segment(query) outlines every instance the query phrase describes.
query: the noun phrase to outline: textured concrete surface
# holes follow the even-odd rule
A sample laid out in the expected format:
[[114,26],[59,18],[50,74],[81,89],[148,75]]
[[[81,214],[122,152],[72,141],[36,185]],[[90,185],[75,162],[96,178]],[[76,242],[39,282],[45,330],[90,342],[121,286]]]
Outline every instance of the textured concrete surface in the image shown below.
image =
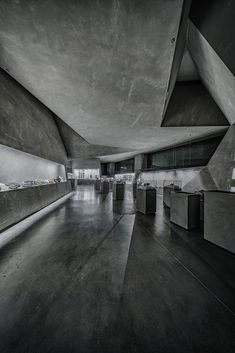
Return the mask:
[[235,125],[232,125],[229,129],[218,147],[215,153],[208,164],[208,169],[212,176],[218,188],[218,189],[222,190],[231,191],[234,185],[233,185],[235,177],[235,172],[234,174],[235,166]]
[[232,125],[228,130],[223,139],[217,148],[214,154],[210,160],[207,166],[196,176],[185,185],[184,188],[185,191],[193,192],[196,190],[215,190],[234,191],[235,181],[235,172],[234,174],[235,166],[235,125]]
[[33,225],[41,219],[48,215],[51,211],[53,211],[63,204],[66,200],[70,198],[72,194],[72,192],[70,192],[63,196],[58,199],[47,206],[27,217],[21,221],[20,221],[14,225],[2,231],[1,230],[0,243],[0,249],[4,247],[8,243],[26,231]]
[[100,167],[100,163],[99,159],[94,159],[96,158],[90,159],[77,158],[72,161],[72,165],[73,169],[99,169]]
[[163,121],[162,126],[223,126],[229,125],[228,121],[207,90],[203,84],[199,81],[197,82],[188,82],[175,85]]
[[203,168],[202,169],[196,176],[195,176],[184,185],[183,190],[187,192],[193,192],[203,190],[217,190],[217,186],[210,172],[209,171],[207,166]]
[[121,148],[106,146],[90,144],[84,139],[68,125],[64,121],[57,117],[55,119],[62,139],[66,149],[69,158],[74,159],[87,159],[96,158],[103,155],[111,154],[115,154],[127,151],[131,149],[125,148],[126,149]]
[[0,144],[6,145],[13,148],[18,149],[31,154],[60,163],[65,163],[67,156],[66,152],[52,114],[49,110],[20,85],[1,69],[0,70],[0,122],[1,126],[0,133]]
[[58,116],[65,121],[90,143],[122,147],[124,141],[128,149],[127,140],[122,140],[123,130],[134,143],[136,139],[145,135],[145,128],[160,125],[171,70],[179,24],[180,23],[183,0],[153,0],[145,1],[133,0],[77,1],[49,0],[45,2],[34,0],[11,0],[0,3],[0,42],[1,46],[0,65]]
[[169,224],[169,214],[163,211],[161,199],[158,200],[158,211],[155,217],[138,214],[130,214],[132,201],[129,197],[123,202],[117,202],[119,206],[112,208],[112,196],[96,195],[92,187],[79,187],[78,192],[65,204],[39,222],[1,250],[0,265],[0,332],[1,336],[0,349],[2,353],[28,352],[39,353],[89,352],[126,353],[150,353],[158,351],[162,353],[225,353],[233,353],[235,348],[234,329],[235,304],[234,299],[235,260],[234,256],[204,240],[200,232],[188,232]]
[[206,2],[203,0],[193,0],[190,14],[190,18],[194,24],[199,30],[203,36],[223,61],[233,74],[235,74],[235,44],[234,40],[235,32],[234,22],[235,12],[235,2],[230,0],[207,0]]
[[200,195],[191,194],[183,192],[173,192],[170,196],[171,200],[170,201],[170,221],[182,227],[187,230],[190,230],[200,228]]
[[188,48],[197,68],[199,74],[203,82],[210,93],[230,123],[232,125],[235,121],[235,78],[233,74],[224,63],[216,52],[191,21],[189,21]]
[[[152,152],[166,148],[173,147],[180,144],[211,137],[213,135],[217,135],[225,133],[228,127],[220,126],[191,126],[189,127],[170,127],[152,128],[148,135],[150,138],[145,138],[145,142],[137,137],[136,139],[135,146],[139,150],[134,152],[119,153],[112,155],[107,155],[99,158],[103,162],[110,162],[121,161],[132,157],[139,153]],[[126,141],[128,141],[128,135],[125,136]],[[146,148],[146,142],[150,147]],[[124,131],[123,135],[126,133]],[[124,139],[124,136],[121,137]]]
[[200,80],[196,67],[188,50],[186,46],[181,63],[177,78],[177,81],[196,81]]
[[205,192],[204,215],[204,237],[209,241],[235,254],[235,197],[235,193],[222,192],[218,192]]
[[164,109],[162,119],[163,120],[167,107],[177,79],[179,70],[181,66],[181,63],[184,53],[187,40],[188,18],[189,13],[191,5],[192,0],[185,0],[183,4],[182,12],[181,17],[176,44],[173,63],[172,64],[171,72],[167,90],[167,94],[164,106]]
[[0,211],[1,215],[0,226],[0,231],[18,222],[28,216],[48,205],[71,191],[71,185],[69,181],[68,182],[46,185],[15,190],[0,192]]
[[[92,1],[56,1],[50,0],[45,3],[34,0],[29,3],[25,0],[11,0],[0,4],[0,42],[1,46],[0,65],[57,115],[71,126],[92,145],[97,145],[118,147],[127,150],[140,151],[164,147],[172,143],[177,143],[214,132],[216,128],[210,127],[160,129],[162,115],[171,71],[183,1],[179,0],[167,1],[163,0],[143,2],[137,0]],[[98,146],[86,146],[82,143],[76,151],[79,157],[83,153],[90,156],[94,153],[94,149],[99,150]],[[108,155],[119,151],[100,148],[100,155],[104,154]],[[131,155],[123,155],[127,158]]]

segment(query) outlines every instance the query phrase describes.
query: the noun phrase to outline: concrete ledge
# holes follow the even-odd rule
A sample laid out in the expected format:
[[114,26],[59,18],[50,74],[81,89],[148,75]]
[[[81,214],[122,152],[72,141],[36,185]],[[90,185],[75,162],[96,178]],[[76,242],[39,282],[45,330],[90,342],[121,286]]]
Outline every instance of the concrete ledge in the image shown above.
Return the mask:
[[52,184],[36,186],[34,187],[8,191],[4,192],[0,192],[0,231],[1,231],[14,224],[22,220],[32,214],[38,211],[47,206],[58,199],[67,194],[71,191],[71,184],[68,180],[67,182]]
[[15,225],[0,233],[0,249],[4,246],[9,242],[18,236],[29,228],[36,222],[54,210],[70,198],[73,194],[72,192],[71,192],[60,198],[56,201],[45,207],[41,210],[26,218]]

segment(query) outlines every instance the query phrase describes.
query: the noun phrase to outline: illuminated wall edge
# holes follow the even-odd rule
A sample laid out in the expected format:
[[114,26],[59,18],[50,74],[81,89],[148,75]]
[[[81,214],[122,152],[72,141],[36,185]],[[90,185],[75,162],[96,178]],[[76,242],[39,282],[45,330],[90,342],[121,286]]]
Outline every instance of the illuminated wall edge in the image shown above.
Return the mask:
[[66,180],[65,166],[61,164],[44,159],[3,145],[0,145],[0,183],[19,182],[26,180],[37,179],[50,179],[60,175]]

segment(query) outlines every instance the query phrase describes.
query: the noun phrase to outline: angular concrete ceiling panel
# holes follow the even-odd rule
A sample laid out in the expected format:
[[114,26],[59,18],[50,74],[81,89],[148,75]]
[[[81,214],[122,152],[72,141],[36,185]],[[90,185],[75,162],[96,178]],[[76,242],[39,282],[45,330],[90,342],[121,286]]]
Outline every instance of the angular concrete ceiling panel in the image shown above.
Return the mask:
[[183,190],[189,192],[195,192],[195,190],[216,190],[235,191],[235,129],[235,124],[228,129],[228,130],[212,157],[207,166],[203,168],[201,172],[187,184],[184,186]]
[[111,154],[115,155],[119,153],[128,151],[125,149],[114,147],[99,145],[90,144],[61,119],[55,116],[54,118],[59,131],[63,142],[66,149],[67,153],[69,159],[82,158],[96,158],[100,156]]
[[127,148],[132,148],[140,142],[142,147],[150,146],[148,139],[156,138],[156,128],[160,126],[175,49],[176,40],[182,11],[183,0],[102,0],[49,0],[45,1],[31,0],[9,0],[0,2],[0,65],[42,102],[90,143]]
[[189,25],[188,47],[194,61],[201,79],[224,114],[230,123],[232,125],[235,121],[235,77],[207,41],[202,35],[192,22],[190,22]]
[[181,65],[182,58],[184,54],[187,38],[188,16],[191,5],[191,0],[185,0],[182,12],[180,24],[177,38],[176,42],[176,46],[174,56],[168,87],[167,92],[167,94],[164,106],[164,110],[162,118],[163,119],[166,110],[177,78],[179,69]]
[[200,80],[200,78],[195,65],[187,48],[185,48],[185,52],[184,52],[180,67],[179,71],[178,72],[177,81],[196,81]]
[[188,82],[180,82],[176,83],[167,108],[164,118],[162,126],[223,126],[230,125],[224,115],[211,96],[201,81],[196,81],[192,82],[186,81]]
[[190,13],[190,18],[202,35],[233,74],[235,74],[235,40],[234,42],[235,32],[234,20],[235,18],[235,0],[193,0]]

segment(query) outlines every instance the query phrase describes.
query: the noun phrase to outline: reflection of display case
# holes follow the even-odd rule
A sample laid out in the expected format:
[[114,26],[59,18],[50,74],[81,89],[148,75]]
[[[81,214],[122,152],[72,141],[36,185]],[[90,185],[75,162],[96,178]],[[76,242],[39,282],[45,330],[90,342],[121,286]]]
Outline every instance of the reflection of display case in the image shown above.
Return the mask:
[[136,198],[137,194],[137,183],[135,182],[132,183],[132,188],[133,198]]
[[113,191],[113,182],[114,184],[113,179],[109,179],[109,187],[110,191]]
[[124,199],[125,187],[125,183],[123,182],[114,182],[113,187],[113,199],[116,200],[122,200]]
[[104,194],[110,193],[109,192],[109,181],[107,180],[101,180],[100,188],[100,192]]
[[96,191],[100,191],[101,185],[101,180],[100,179],[96,179],[95,182],[94,187],[95,185],[95,189]]

